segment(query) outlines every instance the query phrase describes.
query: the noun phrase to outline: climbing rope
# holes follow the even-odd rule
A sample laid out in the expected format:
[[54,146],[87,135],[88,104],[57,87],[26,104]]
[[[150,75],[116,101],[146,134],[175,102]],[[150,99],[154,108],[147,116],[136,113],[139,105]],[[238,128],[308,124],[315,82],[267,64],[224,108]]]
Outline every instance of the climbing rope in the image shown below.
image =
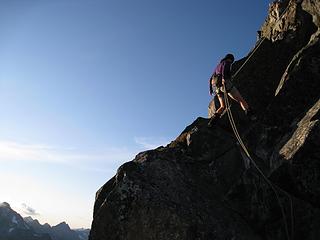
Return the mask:
[[[262,37],[259,41],[260,41],[255,47],[253,50],[249,55],[245,61],[233,76],[234,79],[238,74],[240,72],[250,59],[255,53],[259,48],[265,40],[266,39],[267,39],[266,37]],[[289,8],[289,4],[288,4],[279,17],[273,25],[272,28],[279,22],[288,9]]]
[[235,78],[237,75],[242,69],[254,54],[257,50],[258,48],[259,50],[260,45],[263,43],[266,38],[264,36],[261,40],[260,38],[260,41],[258,45],[256,45],[254,49],[250,54],[246,60],[237,71],[234,75]]
[[[289,232],[286,217],[286,215],[278,193],[275,188],[273,183],[267,178],[263,172],[252,158],[248,150],[242,140],[240,136],[234,121],[232,113],[230,108],[230,104],[228,99],[228,95],[225,88],[224,86],[224,97],[227,110],[228,117],[232,128],[237,139],[240,145],[252,164],[271,188],[275,195],[281,210],[281,212],[283,219],[286,232],[287,239],[290,240]],[[280,188],[279,187],[277,188],[282,190],[280,191],[284,193],[290,198],[291,205],[291,209],[293,209],[292,206],[292,200],[290,195],[286,192]],[[291,235],[293,238],[293,231],[291,231]],[[291,222],[291,226],[293,229],[293,225]],[[291,221],[293,222],[293,220],[291,217]],[[293,212],[292,210],[291,215],[292,217],[292,213]]]
[[[251,156],[247,148],[243,142],[238,131],[235,123],[233,117],[231,110],[227,92],[225,87],[223,84],[224,99],[227,113],[230,123],[237,140],[245,154],[258,172],[263,178],[270,187],[274,193],[281,210],[281,212],[284,224],[286,236],[288,240],[293,239],[294,235],[294,228],[293,203],[290,194],[273,183],[267,178],[263,172],[258,166]],[[290,238],[288,226],[285,211],[279,196],[278,191],[284,194],[288,197],[290,201],[291,221],[291,238]],[[260,41],[255,47],[254,49],[234,75],[233,77],[234,79],[243,68],[259,48],[266,38],[264,36]],[[274,25],[280,20],[287,10],[289,6],[289,3],[286,8],[274,24]]]

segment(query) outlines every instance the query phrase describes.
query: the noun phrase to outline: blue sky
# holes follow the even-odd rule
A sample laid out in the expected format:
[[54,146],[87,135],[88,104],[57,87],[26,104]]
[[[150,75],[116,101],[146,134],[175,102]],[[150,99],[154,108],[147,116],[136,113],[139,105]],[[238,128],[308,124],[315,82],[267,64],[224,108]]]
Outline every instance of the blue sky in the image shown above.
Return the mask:
[[244,57],[254,45],[257,31],[265,19],[269,1],[160,0],[27,0],[0,0],[0,190],[0,201],[8,201],[20,212],[28,215],[27,205],[37,212],[34,217],[51,224],[67,221],[72,227],[90,227],[95,194],[96,190],[115,174],[116,170],[123,162],[131,160],[138,152],[170,142],[189,124],[199,116],[206,117],[209,98],[207,86],[208,78],[217,61],[227,53],[232,51],[237,59]]

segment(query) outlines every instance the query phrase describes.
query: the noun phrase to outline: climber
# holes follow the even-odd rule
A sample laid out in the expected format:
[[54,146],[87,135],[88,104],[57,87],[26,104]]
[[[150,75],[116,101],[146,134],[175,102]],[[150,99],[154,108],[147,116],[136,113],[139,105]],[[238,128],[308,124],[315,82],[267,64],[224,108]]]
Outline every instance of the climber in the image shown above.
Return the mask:
[[220,118],[221,115],[225,109],[224,95],[223,94],[225,89],[231,98],[239,103],[241,107],[245,112],[245,113],[251,120],[255,120],[253,112],[245,100],[241,95],[237,89],[237,88],[233,86],[231,79],[231,66],[234,61],[234,56],[231,54],[227,54],[220,62],[215,69],[209,81],[210,89],[210,95],[214,96],[215,95],[217,96],[220,104],[220,106],[210,120],[209,125],[210,125]]

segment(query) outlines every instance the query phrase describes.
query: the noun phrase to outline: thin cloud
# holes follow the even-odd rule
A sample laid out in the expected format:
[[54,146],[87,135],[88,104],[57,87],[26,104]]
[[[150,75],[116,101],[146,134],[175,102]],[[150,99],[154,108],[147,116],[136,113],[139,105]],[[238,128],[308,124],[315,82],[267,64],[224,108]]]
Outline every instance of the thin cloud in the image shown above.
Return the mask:
[[32,216],[37,216],[41,214],[37,213],[35,209],[31,207],[24,203],[20,205],[22,205],[22,211],[26,214]]
[[0,140],[0,161],[11,161],[41,162],[45,162],[63,164],[91,171],[96,171],[103,172],[108,171],[121,163],[131,160],[137,153],[137,151],[130,150],[126,148],[103,148],[89,152],[82,152],[84,151],[73,148],[62,148],[39,144],[29,144],[10,141],[6,141]]
[[1,139],[0,144],[0,161],[35,161],[58,162],[63,162],[63,159],[60,158],[58,152],[57,154],[56,149],[50,146],[37,144],[25,144],[12,141],[2,141]]
[[135,137],[134,139],[135,143],[139,145],[141,148],[145,150],[150,149],[154,149],[160,146],[164,146],[168,144],[170,142],[167,139],[163,138],[159,138],[141,137]]

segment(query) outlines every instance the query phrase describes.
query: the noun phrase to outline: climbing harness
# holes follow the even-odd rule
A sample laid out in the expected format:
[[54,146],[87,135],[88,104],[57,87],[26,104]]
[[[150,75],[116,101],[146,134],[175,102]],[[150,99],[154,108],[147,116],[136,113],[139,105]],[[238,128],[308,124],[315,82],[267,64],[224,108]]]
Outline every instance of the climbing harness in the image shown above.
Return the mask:
[[[237,140],[241,147],[243,151],[246,155],[255,168],[265,181],[270,187],[274,193],[276,197],[278,203],[280,207],[283,220],[287,239],[289,240],[294,238],[294,230],[293,207],[293,202],[290,194],[273,183],[267,178],[263,172],[258,166],[251,156],[247,148],[243,142],[240,136],[233,118],[228,97],[228,94],[225,88],[225,86],[223,83],[223,88],[224,98],[226,109],[230,123]],[[284,194],[288,197],[290,201],[291,221],[291,234],[289,232],[288,225],[285,212],[279,196],[278,191]],[[259,48],[266,38],[263,37],[251,53],[246,60],[237,71],[232,78],[235,78],[245,65]],[[282,17],[289,7],[289,3],[288,5],[281,15],[275,23],[276,24]]]

